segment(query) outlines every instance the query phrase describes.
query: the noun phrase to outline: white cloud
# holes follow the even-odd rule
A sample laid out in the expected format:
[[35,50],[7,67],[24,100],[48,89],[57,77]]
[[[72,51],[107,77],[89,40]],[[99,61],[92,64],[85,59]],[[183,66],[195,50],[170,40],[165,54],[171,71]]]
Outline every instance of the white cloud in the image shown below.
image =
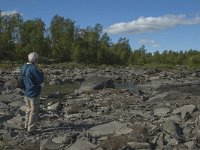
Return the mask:
[[125,22],[117,23],[112,25],[106,29],[104,31],[108,33],[115,34],[133,34],[142,33],[150,31],[155,31],[167,28],[172,27],[179,25],[185,25],[200,24],[200,16],[192,18],[187,18],[186,15],[164,15],[166,16],[156,17],[140,17],[136,20],[134,20],[130,22]]
[[7,16],[12,15],[19,13],[18,11],[14,10],[10,11],[4,11],[6,12],[2,11],[1,14],[1,16],[9,15]]
[[149,45],[155,48],[156,48],[160,47],[160,43],[159,45],[156,41],[147,39],[141,39],[139,42],[139,44],[144,45]]

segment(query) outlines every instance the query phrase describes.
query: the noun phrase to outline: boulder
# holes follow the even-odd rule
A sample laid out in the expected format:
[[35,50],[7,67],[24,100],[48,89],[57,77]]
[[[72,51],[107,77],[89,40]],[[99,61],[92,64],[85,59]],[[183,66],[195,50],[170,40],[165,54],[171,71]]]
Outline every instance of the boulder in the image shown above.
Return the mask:
[[107,77],[99,76],[95,76],[91,78],[84,81],[81,85],[78,91],[78,93],[89,92],[95,90],[100,90],[106,88],[115,88],[115,85],[113,80]]

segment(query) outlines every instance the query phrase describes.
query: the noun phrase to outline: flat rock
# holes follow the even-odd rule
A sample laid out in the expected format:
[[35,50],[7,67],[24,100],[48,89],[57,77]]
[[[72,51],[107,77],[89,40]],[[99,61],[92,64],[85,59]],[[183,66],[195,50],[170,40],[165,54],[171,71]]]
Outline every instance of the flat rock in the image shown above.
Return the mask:
[[0,95],[0,101],[11,102],[13,101],[11,100],[15,98],[15,95],[11,94],[3,94],[5,95]]
[[67,149],[68,150],[87,150],[96,149],[97,147],[98,146],[86,140],[82,139],[76,139],[78,140]]
[[25,106],[25,102],[23,101],[16,101],[9,103],[9,106],[14,107],[18,107]]
[[170,114],[170,108],[168,107],[158,107],[154,108],[154,115],[156,116],[163,117],[167,115],[169,112]]
[[52,140],[53,142],[61,144],[62,143],[65,141],[66,141],[67,137],[65,136],[57,136],[59,137],[54,137]]
[[119,135],[126,134],[130,133],[132,130],[131,128],[128,128],[126,123],[121,123],[116,121],[112,121],[114,122],[110,122],[105,124],[95,126],[89,129],[88,128],[88,132],[94,137],[95,136],[103,136],[113,134]]
[[47,139],[43,139],[40,143],[40,150],[60,150],[60,145],[54,142],[50,139],[46,138]]
[[151,147],[149,143],[145,143],[135,142],[128,142],[127,144],[129,148],[136,149],[140,149],[151,150]]
[[22,129],[22,126],[21,126],[23,122],[23,117],[19,115],[15,116],[17,117],[14,117],[6,122],[4,122],[5,127],[13,129]]

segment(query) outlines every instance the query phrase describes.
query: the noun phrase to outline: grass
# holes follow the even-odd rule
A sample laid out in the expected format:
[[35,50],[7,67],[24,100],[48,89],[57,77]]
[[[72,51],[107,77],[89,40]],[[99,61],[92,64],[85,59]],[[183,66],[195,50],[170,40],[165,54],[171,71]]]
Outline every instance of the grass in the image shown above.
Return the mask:
[[17,68],[15,67],[20,67],[20,64],[13,62],[0,62],[0,68],[4,70],[12,70]]
[[[176,69],[181,67],[185,67],[189,69],[198,69],[199,67],[199,65],[189,65],[191,66],[185,65],[187,66],[175,64],[175,65],[170,64],[158,63],[153,63],[143,64],[137,65],[137,64],[119,65],[111,65],[101,64],[103,65],[95,64],[87,64],[71,62],[57,63],[42,63],[42,61],[39,61],[38,65],[42,68],[64,68],[62,69],[71,67],[74,68],[83,68],[87,67],[94,68],[101,68],[103,69],[108,68],[112,68],[127,67],[139,69],[149,69],[153,68],[164,69]],[[14,68],[22,66],[24,63],[25,62],[9,61],[0,61],[0,67],[1,69],[10,70],[14,69]]]

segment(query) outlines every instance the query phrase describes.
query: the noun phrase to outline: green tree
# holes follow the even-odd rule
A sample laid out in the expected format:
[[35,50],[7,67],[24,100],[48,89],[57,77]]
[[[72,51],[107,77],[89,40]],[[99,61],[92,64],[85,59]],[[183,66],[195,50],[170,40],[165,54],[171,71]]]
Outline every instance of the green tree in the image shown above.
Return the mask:
[[76,62],[87,63],[98,63],[97,56],[98,50],[99,52],[100,44],[100,38],[102,30],[102,26],[100,24],[96,24],[94,28],[90,27],[88,27],[85,29],[79,29],[76,31],[74,43],[73,49],[74,47],[74,52],[73,57]]
[[33,51],[37,52],[38,54],[42,56],[46,54],[47,53],[45,47],[45,40],[44,36],[45,30],[45,25],[41,19],[36,19],[32,20],[28,20],[23,23],[20,29],[20,41],[16,49],[18,56],[19,54],[19,59],[23,59],[26,58],[27,54]]
[[128,64],[130,58],[132,53],[131,48],[129,42],[129,40],[125,38],[120,38],[116,44],[113,44],[112,49],[112,51],[114,55],[114,62],[117,64]]
[[145,65],[143,64],[147,63],[146,52],[148,50],[146,50],[144,45],[142,46],[138,49],[134,50],[134,52],[133,52],[131,60],[132,64],[141,65]]
[[71,55],[73,52],[73,45],[75,33],[75,28],[74,21],[73,21],[69,19],[65,19],[65,18],[58,15],[57,15],[52,18],[52,19],[50,27],[51,43],[52,52],[52,56],[60,62],[70,61],[72,57]]
[[96,24],[94,28],[89,27],[86,29],[86,33],[84,37],[84,38],[88,44],[88,48],[87,53],[89,59],[89,63],[97,63],[97,51],[99,50],[100,44],[100,37],[102,30],[102,26],[100,24]]
[[20,35],[19,33],[19,29],[21,25],[22,21],[22,18],[20,14],[6,15],[2,16],[0,11],[0,14],[0,49],[0,57],[1,61],[2,59],[9,60],[7,59],[13,60],[17,59],[16,58],[15,48],[17,43],[19,42]]
[[152,56],[152,63],[158,64],[161,63],[161,59],[162,60],[160,52],[158,50],[155,52],[154,53]]
[[110,51],[111,47],[110,49],[111,45],[111,42],[110,37],[106,34],[108,33],[104,33],[101,39],[100,40],[100,46],[97,52],[97,60],[98,64],[112,64],[111,60],[112,56],[111,49]]
[[75,37],[73,45],[73,60],[78,63],[83,63],[87,61],[88,61],[87,53],[88,45],[88,44],[84,38],[84,35],[86,31],[84,30],[86,29],[79,29],[77,28],[75,32]]

